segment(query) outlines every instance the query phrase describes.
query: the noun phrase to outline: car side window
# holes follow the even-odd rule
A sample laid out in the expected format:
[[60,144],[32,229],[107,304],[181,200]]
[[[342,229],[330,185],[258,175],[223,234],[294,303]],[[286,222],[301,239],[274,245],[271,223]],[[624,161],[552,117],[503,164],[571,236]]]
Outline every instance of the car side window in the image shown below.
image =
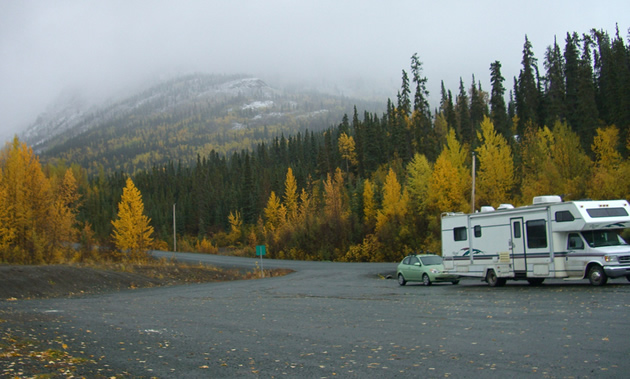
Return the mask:
[[411,265],[415,265],[416,263],[420,263],[419,259],[416,257],[411,257],[410,263]]
[[570,250],[580,250],[584,249],[584,245],[583,241],[577,233],[570,233],[568,237],[568,244],[567,248]]
[[404,257],[403,264],[408,265],[410,264],[410,257],[406,257],[405,259]]

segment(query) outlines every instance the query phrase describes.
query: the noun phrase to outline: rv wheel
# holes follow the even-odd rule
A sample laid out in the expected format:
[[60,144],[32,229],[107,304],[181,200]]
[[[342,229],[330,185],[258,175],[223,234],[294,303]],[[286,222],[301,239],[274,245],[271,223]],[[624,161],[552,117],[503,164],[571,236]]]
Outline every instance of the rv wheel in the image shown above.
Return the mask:
[[398,276],[398,283],[400,286],[404,286],[406,283],[406,281],[402,274],[399,273]]
[[598,265],[594,265],[589,269],[588,274],[588,278],[591,284],[595,286],[600,286],[606,284],[608,279],[602,267]]
[[503,278],[498,278],[494,270],[490,269],[487,273],[486,277],[486,281],[490,287],[497,287],[505,285],[507,279]]

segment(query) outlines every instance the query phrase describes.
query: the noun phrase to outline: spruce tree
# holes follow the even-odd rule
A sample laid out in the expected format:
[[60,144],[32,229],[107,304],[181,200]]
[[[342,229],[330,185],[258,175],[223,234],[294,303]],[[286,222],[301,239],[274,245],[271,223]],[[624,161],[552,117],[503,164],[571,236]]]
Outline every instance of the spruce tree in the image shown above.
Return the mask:
[[546,92],[545,100],[546,110],[545,125],[552,125],[557,120],[564,121],[566,118],[566,106],[565,95],[566,93],[564,71],[565,73],[564,60],[560,48],[554,38],[554,45],[547,48],[544,65],[546,70],[545,82]]
[[534,56],[532,45],[526,35],[523,50],[522,68],[519,75],[518,81],[518,85],[516,89],[516,109],[519,120],[519,134],[523,131],[524,125],[529,121],[539,125],[539,120],[538,116],[540,99],[537,78],[538,75],[537,60]]
[[510,134],[507,117],[507,111],[504,97],[505,93],[505,89],[503,85],[504,80],[505,80],[501,73],[501,64],[499,61],[495,61],[490,65],[491,77],[491,85],[492,85],[490,101],[490,117],[497,131],[507,139]]

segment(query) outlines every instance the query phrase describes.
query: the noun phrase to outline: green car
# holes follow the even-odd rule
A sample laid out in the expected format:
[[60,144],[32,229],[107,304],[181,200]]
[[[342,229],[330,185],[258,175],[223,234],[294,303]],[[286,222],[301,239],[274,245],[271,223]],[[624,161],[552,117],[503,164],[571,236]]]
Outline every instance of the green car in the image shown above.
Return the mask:
[[442,258],[441,256],[430,254],[420,254],[418,255],[410,255],[404,258],[397,267],[397,276],[399,285],[403,286],[408,282],[422,282],[426,287],[435,282],[450,282],[453,284],[459,284],[459,276],[451,274],[445,273]]

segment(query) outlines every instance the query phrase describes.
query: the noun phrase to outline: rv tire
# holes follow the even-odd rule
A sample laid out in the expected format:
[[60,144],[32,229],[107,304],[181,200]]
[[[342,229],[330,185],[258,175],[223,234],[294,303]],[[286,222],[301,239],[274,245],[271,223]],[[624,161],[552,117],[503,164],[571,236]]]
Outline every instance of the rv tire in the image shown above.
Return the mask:
[[399,273],[398,276],[398,283],[400,286],[404,286],[406,283],[406,281],[403,275]]
[[422,278],[423,280],[423,284],[426,286],[430,286],[432,284],[430,279],[428,275],[425,273]]
[[598,265],[594,265],[589,268],[587,276],[592,286],[601,286],[606,284],[608,279],[602,267]]
[[486,276],[486,281],[490,287],[499,287],[505,285],[507,279],[498,277],[493,269],[489,269]]

